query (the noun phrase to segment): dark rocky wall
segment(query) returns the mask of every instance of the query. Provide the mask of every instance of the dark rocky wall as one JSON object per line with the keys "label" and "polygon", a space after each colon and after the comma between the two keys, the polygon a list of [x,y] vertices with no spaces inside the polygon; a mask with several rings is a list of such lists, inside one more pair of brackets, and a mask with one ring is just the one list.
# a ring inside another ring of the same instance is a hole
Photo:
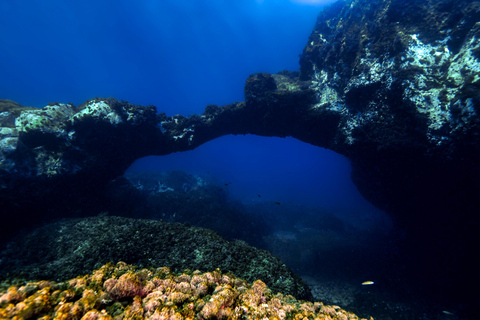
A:
{"label": "dark rocky wall", "polygon": [[434,288],[458,297],[465,297],[465,288],[477,271],[471,259],[478,251],[480,172],[479,110],[480,106],[480,2],[468,0],[356,0],[338,2],[321,13],[300,59],[300,73],[256,74],[246,79],[245,101],[221,107],[208,105],[202,115],[165,117],[153,107],[141,107],[111,99],[94,99],[77,108],[70,104],[55,103],[40,110],[26,110],[3,100],[8,107],[0,108],[0,197],[4,220],[1,232],[4,236],[29,223],[64,215],[90,215],[92,208],[101,208],[104,186],[125,170],[134,159],[151,154],[161,155],[194,148],[207,141],[226,134],[255,134],[267,136],[291,136],[314,145],[331,149],[349,157],[353,167],[352,178],[363,195],[374,204],[387,211],[406,232],[413,276]]}
{"label": "dark rocky wall", "polygon": [[409,268],[420,283],[429,282],[434,292],[449,292],[465,297],[465,290],[476,272],[470,256],[477,250],[480,206],[478,199],[480,188],[480,145],[479,114],[480,100],[479,64],[480,1],[403,1],[347,1],[340,1],[321,13],[300,59],[300,79],[312,81],[319,101],[315,108],[334,110],[341,114],[336,139],[330,148],[349,157],[353,165],[352,179],[363,195],[379,207],[386,210],[407,233]]}

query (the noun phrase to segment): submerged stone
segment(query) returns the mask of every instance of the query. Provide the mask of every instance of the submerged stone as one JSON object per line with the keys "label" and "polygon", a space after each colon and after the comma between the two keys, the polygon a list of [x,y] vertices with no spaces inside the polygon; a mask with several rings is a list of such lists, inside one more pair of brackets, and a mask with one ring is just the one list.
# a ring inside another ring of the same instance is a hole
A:
{"label": "submerged stone", "polygon": [[168,266],[176,273],[187,269],[204,271],[219,268],[224,272],[230,272],[249,281],[260,279],[269,285],[271,289],[303,299],[312,300],[310,289],[284,263],[267,251],[252,247],[240,240],[228,242],[211,230],[175,223],[168,223],[156,220],[147,220],[105,216],[80,219],[67,219],[46,225],[20,237],[15,241],[8,244],[7,249],[0,253],[0,278],[8,279],[14,277],[20,277],[28,280],[43,279],[63,281],[76,275],[88,273],[99,266],[108,262],[124,261],[141,267]]}
{"label": "submerged stone", "polygon": [[198,270],[175,274],[165,267],[142,269],[120,262],[115,265],[107,264],[85,276],[79,276],[60,283],[42,281],[32,282],[10,287],[6,290],[0,289],[0,318],[71,319],[237,319],[328,319],[357,320],[359,317],[338,307],[298,300],[292,296],[273,292],[260,279],[250,283],[231,274],[222,273],[219,269],[203,273]]}

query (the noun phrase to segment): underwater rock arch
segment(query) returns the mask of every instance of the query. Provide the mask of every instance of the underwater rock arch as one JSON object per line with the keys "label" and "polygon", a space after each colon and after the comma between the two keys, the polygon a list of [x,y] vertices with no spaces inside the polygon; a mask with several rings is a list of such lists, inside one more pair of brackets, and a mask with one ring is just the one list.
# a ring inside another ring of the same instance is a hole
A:
{"label": "underwater rock arch", "polygon": [[157,113],[154,106],[141,107],[113,99],[93,99],[77,108],[70,104],[53,103],[42,109],[26,109],[9,101],[2,101],[0,123],[0,200],[4,213],[1,235],[9,235],[28,223],[61,216],[67,208],[81,215],[102,207],[101,193],[106,183],[122,173],[135,159],[152,154],[160,155],[194,148],[205,142],[226,134],[255,134],[265,136],[291,136],[308,143],[333,150],[349,158],[353,168],[352,179],[366,199],[388,212],[397,223],[408,230],[413,251],[411,262],[421,261],[424,276],[434,283],[437,278],[449,279],[447,291],[465,296],[457,284],[466,284],[476,271],[469,258],[479,240],[478,232],[480,207],[477,198],[480,193],[480,85],[480,56],[479,1],[462,0],[418,1],[379,0],[373,5],[366,0],[338,2],[321,13],[300,60],[300,72],[261,73],[250,76],[245,84],[245,101],[224,106],[207,106],[202,115],[168,117]]}

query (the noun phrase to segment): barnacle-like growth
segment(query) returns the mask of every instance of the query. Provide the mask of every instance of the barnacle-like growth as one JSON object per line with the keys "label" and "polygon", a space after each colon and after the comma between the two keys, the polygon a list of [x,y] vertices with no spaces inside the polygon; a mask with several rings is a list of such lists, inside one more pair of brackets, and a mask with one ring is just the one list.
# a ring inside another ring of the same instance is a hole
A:
{"label": "barnacle-like growth", "polygon": [[177,320],[198,319],[202,320],[213,319],[258,319],[295,320],[306,319],[345,320],[360,319],[354,314],[335,306],[328,306],[318,303],[299,301],[290,295],[274,294],[262,281],[258,280],[251,284],[230,274],[223,274],[219,269],[204,273],[186,270],[183,274],[176,275],[167,268],[147,269],[138,270],[133,266],[121,262],[114,266],[108,263],[89,275],[58,283],[44,281],[28,283],[22,286],[12,286],[0,294],[0,319],[46,319],[119,320],[164,319]]}

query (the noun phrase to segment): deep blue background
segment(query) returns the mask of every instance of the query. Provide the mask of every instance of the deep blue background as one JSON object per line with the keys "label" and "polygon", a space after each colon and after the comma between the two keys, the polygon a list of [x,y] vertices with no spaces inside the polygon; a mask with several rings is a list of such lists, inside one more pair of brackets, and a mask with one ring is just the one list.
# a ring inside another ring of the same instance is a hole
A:
{"label": "deep blue background", "polygon": [[114,1],[90,0],[75,1],[63,0],[0,0],[0,39],[2,46],[0,53],[0,96],[16,101],[23,105],[42,107],[52,101],[71,102],[78,105],[91,98],[111,96],[141,105],[154,105],[167,115],[201,113],[207,104],[222,105],[243,100],[243,84],[248,75],[258,72],[277,72],[284,69],[298,70],[298,58],[312,29],[319,10],[318,6],[302,5],[286,0],[189,0],[185,1],[163,0]]}
{"label": "deep blue background", "polygon": [[[316,16],[324,4],[333,1],[295,0],[192,0],[188,1],[168,0],[109,1],[27,0],[0,0],[0,39],[2,46],[0,53],[0,97],[16,101],[23,105],[42,107],[49,102],[71,102],[78,105],[91,98],[111,96],[141,105],[154,105],[167,115],[201,113],[208,104],[222,105],[243,100],[243,85],[248,75],[258,72],[274,73],[285,69],[298,70],[299,56],[315,23]],[[194,151],[162,157],[153,157],[137,162],[134,168],[161,169],[180,169],[202,173],[208,171],[233,184],[229,188],[234,195],[245,201],[258,201],[258,194],[262,194],[262,199],[294,203],[295,201],[327,207],[340,214],[366,214],[375,211],[358,193],[349,178],[350,166],[345,158],[330,151],[300,143],[293,139],[251,137],[224,137],[200,147]]]}

